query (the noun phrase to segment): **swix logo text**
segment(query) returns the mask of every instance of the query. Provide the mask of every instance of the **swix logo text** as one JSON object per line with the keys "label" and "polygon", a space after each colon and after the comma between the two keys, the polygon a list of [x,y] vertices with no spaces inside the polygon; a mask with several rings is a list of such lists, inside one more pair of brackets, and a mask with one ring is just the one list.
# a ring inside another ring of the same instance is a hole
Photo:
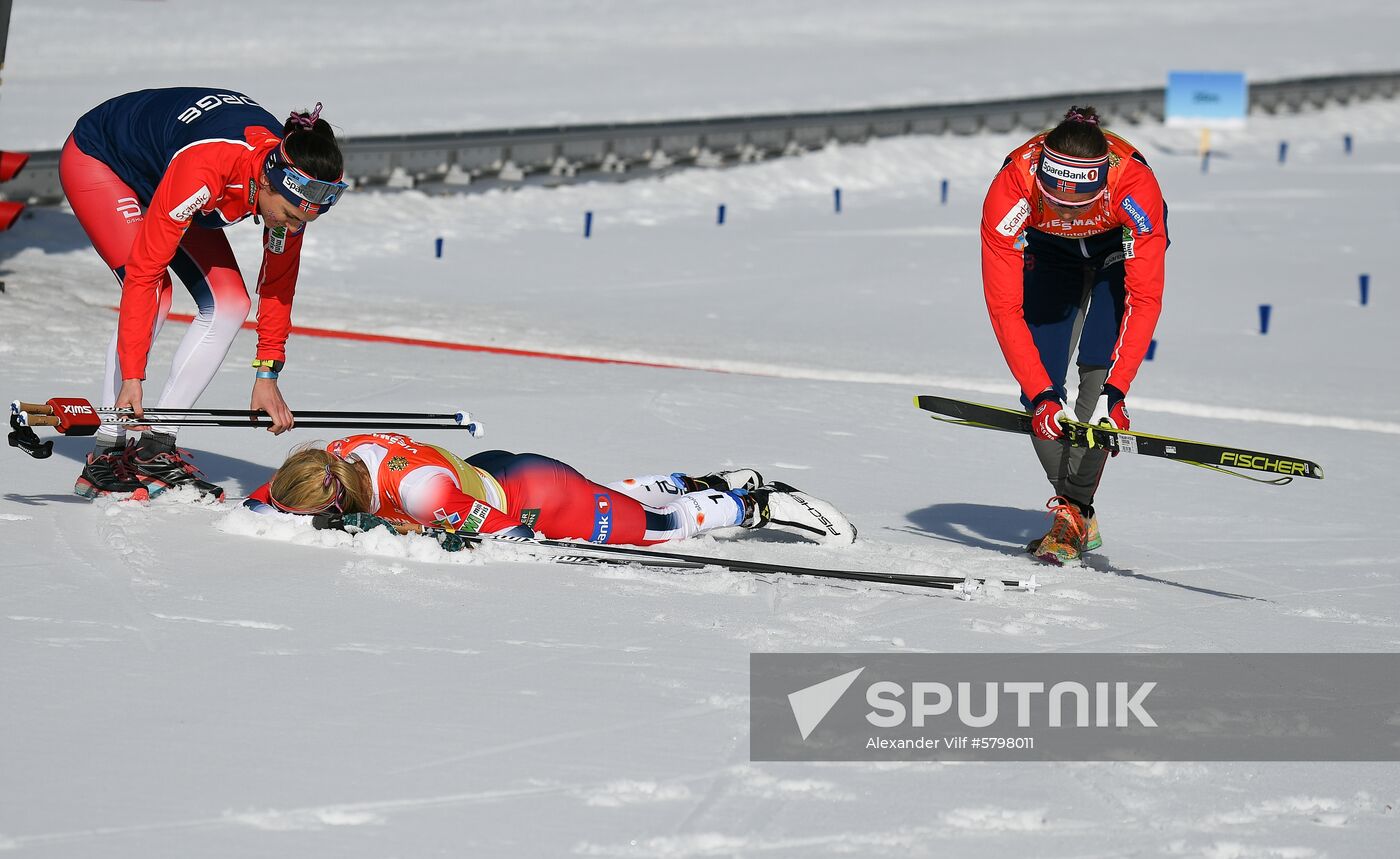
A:
{"label": "swix logo text", "polygon": [[89,405],[63,405],[62,409],[65,414],[78,415],[89,415],[94,414],[93,408]]}

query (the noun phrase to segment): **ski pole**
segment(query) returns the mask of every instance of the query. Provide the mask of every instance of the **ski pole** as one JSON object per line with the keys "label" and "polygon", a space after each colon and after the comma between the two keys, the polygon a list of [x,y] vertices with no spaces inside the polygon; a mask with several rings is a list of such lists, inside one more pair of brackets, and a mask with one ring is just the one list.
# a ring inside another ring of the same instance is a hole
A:
{"label": "ski pole", "polygon": [[[192,418],[148,412],[145,418],[103,416],[95,426],[129,427],[154,425],[184,427],[189,426],[263,428],[272,426],[271,419],[262,414],[241,418]],[[476,438],[484,435],[484,428],[475,421],[465,424],[446,424],[404,421],[344,420],[298,420],[293,428],[346,429],[360,429],[403,432],[426,430],[466,430]],[[51,427],[66,435],[89,434],[66,431],[61,417],[21,413],[20,425],[30,427]]]}
{"label": "ski pole", "polygon": [[[763,562],[745,561],[611,544],[596,544],[547,539],[516,538],[499,535],[457,535],[469,543],[499,542],[525,546],[540,546],[577,552],[589,552],[607,555],[716,566],[738,572],[779,574],[922,587],[957,586],[963,584],[967,577],[932,574],[902,573],[812,568]],[[986,579],[1000,582],[1002,587],[1035,590],[1039,585],[1033,576],[1030,580],[1014,579]]]}
{"label": "ski pole", "polygon": [[[295,412],[299,416],[310,418],[320,418],[382,420],[454,420],[464,423],[464,415],[469,421],[469,413],[464,410],[446,413],[358,411],[350,410],[307,410]],[[142,419],[149,421],[151,415],[229,417],[264,417],[266,412],[234,409],[161,408],[145,410],[147,417]],[[31,415],[50,416],[55,415],[55,407],[50,403],[37,404],[15,401],[10,404],[12,413],[24,412]],[[130,408],[92,407],[96,415],[129,416],[134,414]]]}
{"label": "ski pole", "polygon": [[[471,534],[412,523],[394,523],[379,519],[381,524],[401,534],[415,533],[433,536],[441,542],[448,538],[473,547],[489,543],[501,543],[527,549],[543,549],[556,550],[565,554],[546,553],[549,560],[566,563],[631,563],[641,566],[649,564],[686,569],[720,568],[735,572],[751,574],[775,574],[960,591],[970,594],[977,583],[997,582],[1003,587],[1033,592],[1040,586],[1034,575],[1029,579],[1002,579],[934,574],[903,573],[805,567],[657,550],[628,545],[587,543],[558,539],[518,537],[499,534]],[[344,523],[328,526],[343,529]]]}
{"label": "ski pole", "polygon": [[[153,424],[181,426],[268,427],[272,423],[266,412],[229,409],[164,409],[147,411],[139,420],[129,408],[94,407],[84,398],[53,398],[41,405],[14,400],[11,405],[12,423],[24,427],[51,426],[64,435],[92,435],[101,426],[148,426]],[[474,437],[484,437],[484,426],[464,410],[448,413],[331,411],[311,410],[298,413],[298,426],[306,428],[363,429],[397,431],[432,429],[465,429]],[[428,421],[452,421],[446,425]]]}

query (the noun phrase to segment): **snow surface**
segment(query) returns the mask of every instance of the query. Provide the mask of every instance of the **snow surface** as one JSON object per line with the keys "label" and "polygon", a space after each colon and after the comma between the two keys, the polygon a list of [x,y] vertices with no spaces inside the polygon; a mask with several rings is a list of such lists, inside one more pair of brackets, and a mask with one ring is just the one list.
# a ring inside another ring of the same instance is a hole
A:
{"label": "snow surface", "polygon": [[[685,549],[794,564],[1042,579],[1040,593],[995,592],[979,598],[732,574],[583,568],[521,562],[506,552],[449,557],[425,540],[328,534],[189,499],[93,504],[68,493],[86,444],[60,437],[48,462],[0,448],[0,851],[22,856],[1120,856],[1298,857],[1384,855],[1394,850],[1400,777],[1394,764],[773,764],[748,761],[748,654],[754,651],[964,652],[1396,651],[1400,646],[1400,563],[1396,555],[1397,345],[1394,178],[1400,171],[1400,106],[1387,102],[1255,120],[1246,131],[1217,134],[1210,174],[1200,173],[1193,134],[1151,126],[1122,129],[1152,159],[1171,206],[1172,249],[1158,349],[1131,392],[1139,428],[1315,458],[1328,478],[1269,488],[1142,456],[1115,459],[1099,496],[1105,546],[1082,569],[1033,566],[1018,548],[1045,526],[1045,486],[1022,439],[935,424],[910,404],[922,392],[1011,404],[1015,394],[981,307],[975,227],[983,188],[1020,135],[892,140],[737,169],[679,173],[661,180],[435,198],[415,193],[354,193],[309,235],[296,315],[298,324],[692,366],[668,370],[294,337],[283,387],[294,408],[466,408],[487,423],[488,438],[445,437],[465,453],[487,445],[554,454],[598,478],[747,464],[836,502],[862,529],[858,545],[839,551],[762,533],[695,539]],[[202,80],[337,104],[337,120],[359,132],[999,96],[1028,90],[1012,66],[1045,36],[1036,3],[988,19],[969,5],[921,4],[624,4],[398,4],[388,25],[380,4],[337,3],[342,19],[254,1],[211,13],[178,3],[17,4],[9,40],[0,143],[56,146],[77,112],[129,86]],[[1359,1],[1265,16],[1265,4],[1144,8],[1089,4],[1094,32],[1122,36],[1150,24],[1160,41],[1091,40],[1118,76],[1092,85],[1153,85],[1169,65],[1243,66],[1263,76],[1379,67],[1396,10]],[[0,365],[8,399],[93,394],[118,295],[68,210],[41,208],[0,238]],[[209,477],[237,493],[259,484],[291,445],[318,437],[209,429],[182,435]],[[244,333],[202,403],[222,407],[246,403],[252,337]],[[347,47],[286,72],[274,47],[337,31]],[[1034,91],[1063,90],[1083,67],[1049,64]],[[257,229],[229,231],[246,271],[256,271]],[[151,365],[159,381],[182,326],[172,322]],[[833,62],[835,47],[853,46],[886,62]],[[1207,9],[1224,31],[1189,39]],[[1273,304],[1272,331],[1258,335],[1258,304]],[[1371,304],[1358,306],[1357,274],[1371,274]],[[595,212],[593,238],[581,238],[583,211]],[[1262,36],[1238,38],[1251,17]]]}

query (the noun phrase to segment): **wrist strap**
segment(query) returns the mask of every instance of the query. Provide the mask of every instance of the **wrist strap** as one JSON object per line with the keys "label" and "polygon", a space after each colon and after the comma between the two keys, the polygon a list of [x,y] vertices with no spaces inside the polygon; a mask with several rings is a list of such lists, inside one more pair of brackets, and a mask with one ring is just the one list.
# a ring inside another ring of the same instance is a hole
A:
{"label": "wrist strap", "polygon": [[279,374],[275,371],[268,369],[261,369],[256,374],[256,379],[266,379],[275,380],[279,378]]}

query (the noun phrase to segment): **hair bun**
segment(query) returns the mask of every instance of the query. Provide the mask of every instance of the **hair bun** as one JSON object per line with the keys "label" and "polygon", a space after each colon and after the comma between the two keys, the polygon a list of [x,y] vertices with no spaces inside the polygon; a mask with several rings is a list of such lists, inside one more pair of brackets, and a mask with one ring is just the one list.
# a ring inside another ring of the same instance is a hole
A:
{"label": "hair bun", "polygon": [[299,112],[293,111],[289,116],[287,122],[308,130],[314,129],[321,112],[323,106],[321,102],[317,102],[314,109],[309,112]]}
{"label": "hair bun", "polygon": [[1099,117],[1096,111],[1093,107],[1086,107],[1072,106],[1070,110],[1065,113],[1064,121],[1081,123],[1098,126],[1099,122]]}

